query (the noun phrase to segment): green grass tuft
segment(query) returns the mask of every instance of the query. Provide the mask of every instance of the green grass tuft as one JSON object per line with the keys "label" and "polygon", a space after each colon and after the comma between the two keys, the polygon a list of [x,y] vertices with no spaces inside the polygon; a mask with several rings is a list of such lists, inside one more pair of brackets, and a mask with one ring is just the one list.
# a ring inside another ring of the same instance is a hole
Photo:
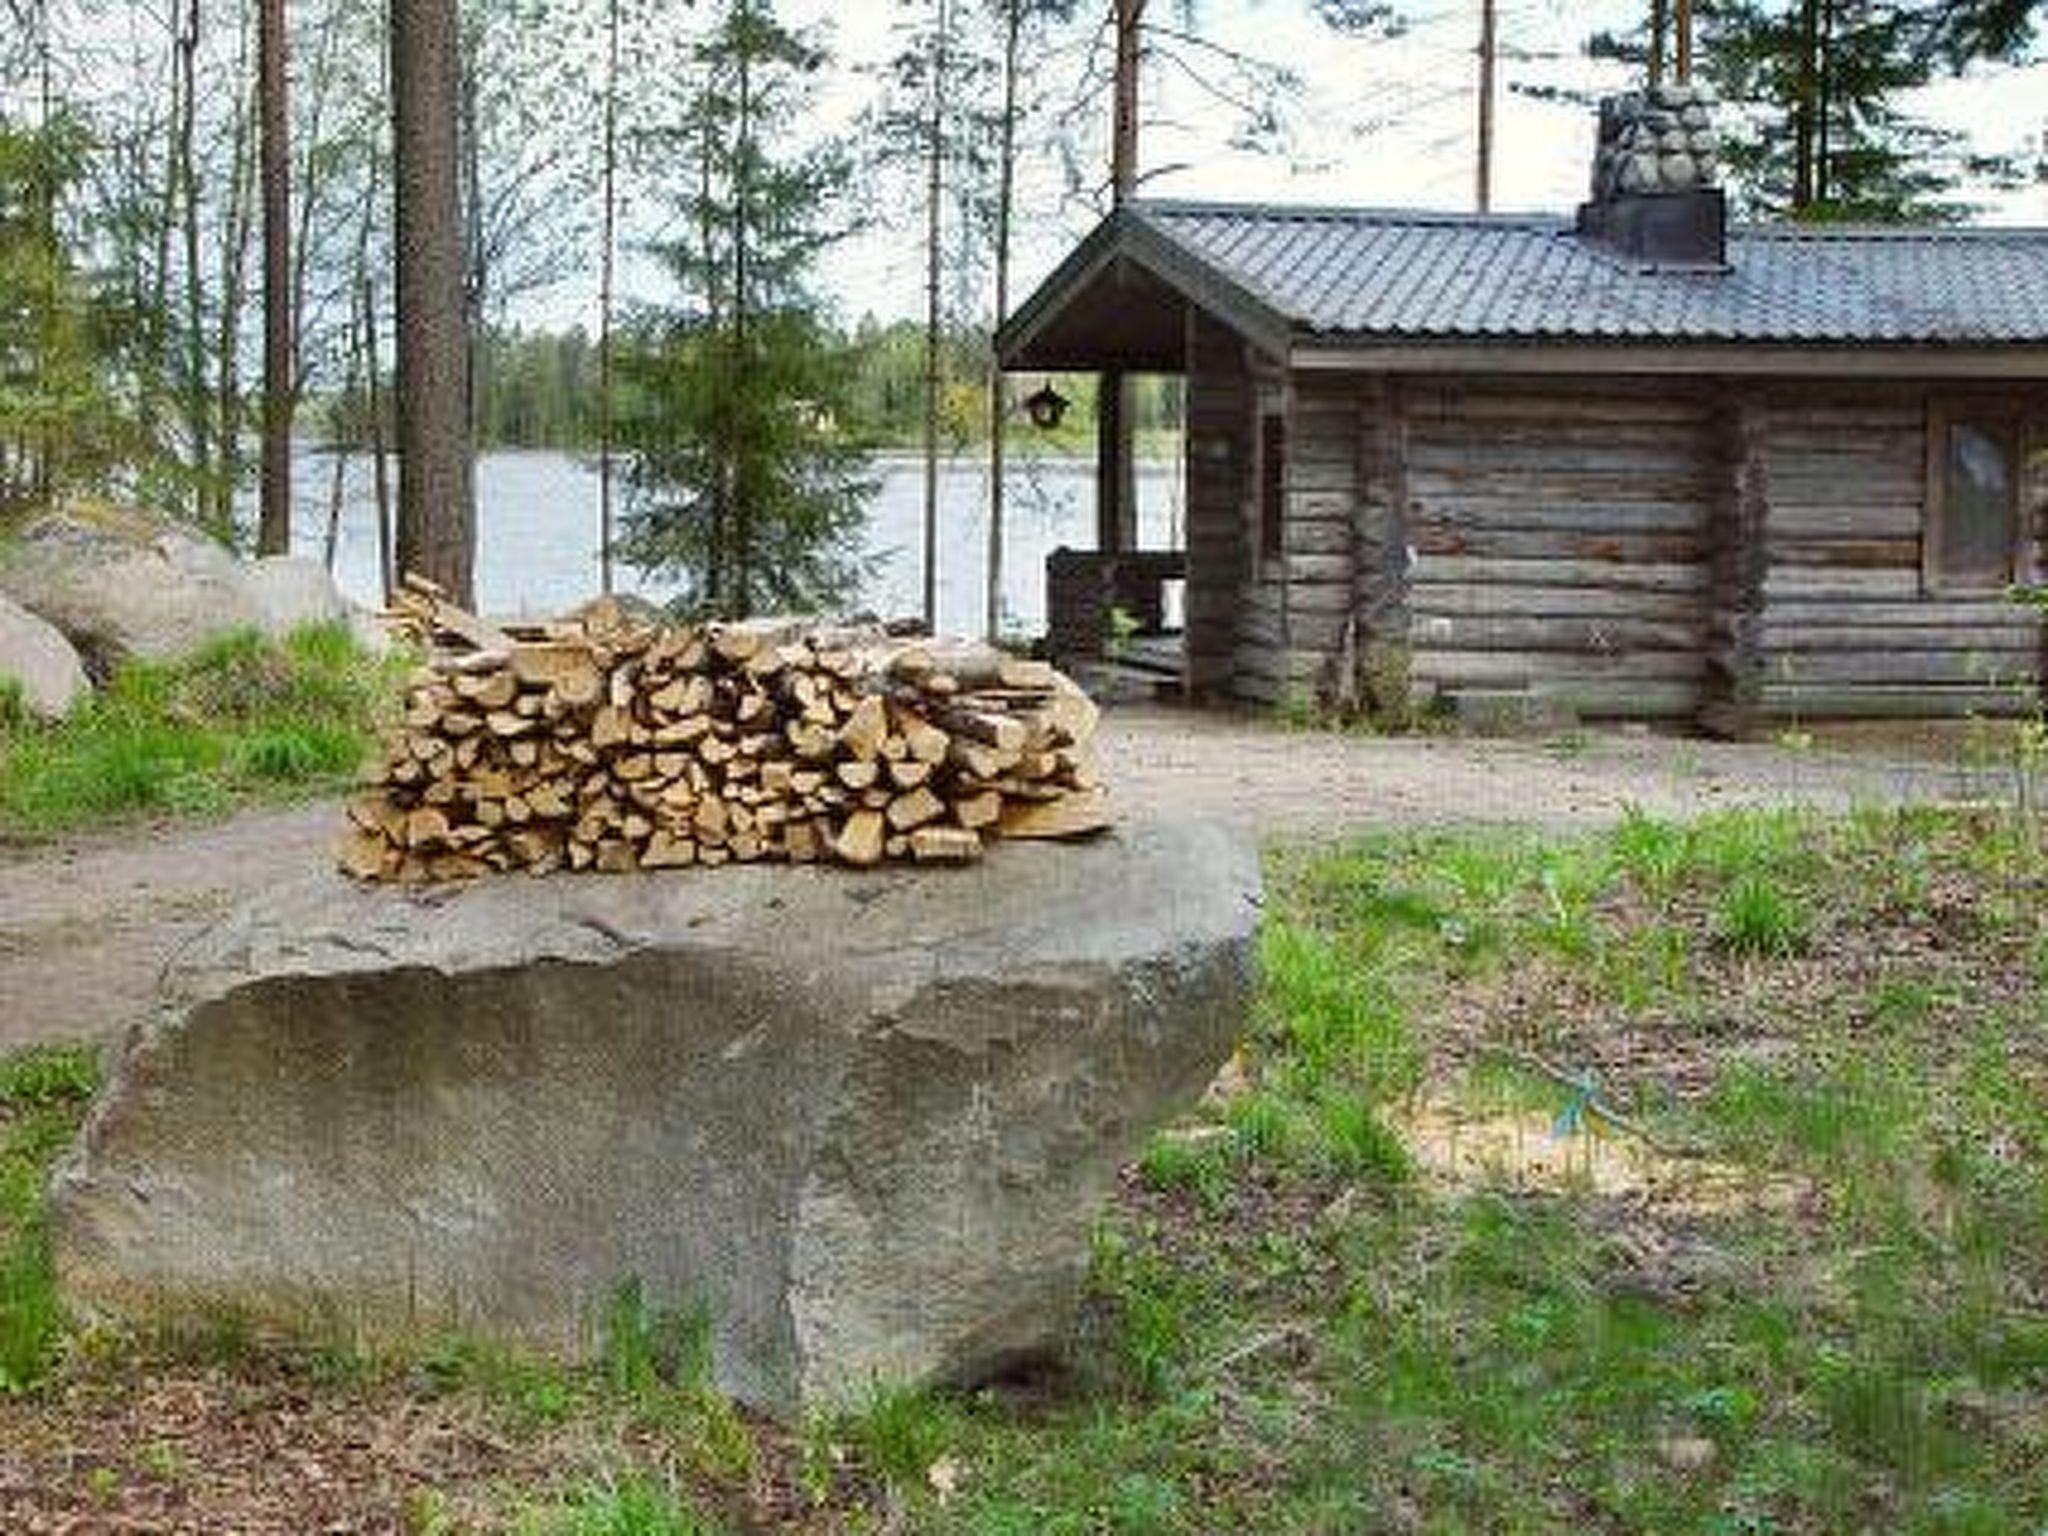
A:
{"label": "green grass tuft", "polygon": [[519,1536],[713,1536],[721,1529],[700,1515],[684,1493],[641,1475],[582,1487],[541,1508],[526,1510],[512,1527]]}
{"label": "green grass tuft", "polygon": [[1736,954],[1785,958],[1806,948],[1812,920],[1801,902],[1776,881],[1761,873],[1742,874],[1722,892],[1717,909],[1717,935],[1723,944]]}
{"label": "green grass tuft", "polygon": [[82,1047],[42,1047],[0,1057],[0,1395],[29,1391],[42,1379],[56,1357],[63,1335],[64,1315],[55,1289],[44,1209],[44,1190],[51,1165],[71,1138],[98,1083],[97,1055]]}
{"label": "green grass tuft", "polygon": [[358,768],[371,747],[376,727],[396,697],[396,662],[377,661],[360,650],[344,626],[326,624],[295,631],[280,644],[247,630],[224,636],[177,665],[134,662],[120,668],[106,688],[80,704],[67,719],[47,724],[24,722],[0,729],[0,830],[41,835],[118,817],[142,814],[215,814],[250,796],[339,785]]}

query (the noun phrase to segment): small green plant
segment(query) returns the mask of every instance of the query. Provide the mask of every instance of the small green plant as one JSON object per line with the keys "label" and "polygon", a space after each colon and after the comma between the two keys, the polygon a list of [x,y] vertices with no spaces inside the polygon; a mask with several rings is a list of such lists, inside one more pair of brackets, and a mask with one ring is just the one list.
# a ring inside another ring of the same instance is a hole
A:
{"label": "small green plant", "polygon": [[713,1536],[718,1528],[704,1519],[681,1491],[638,1475],[588,1485],[564,1496],[551,1505],[526,1511],[513,1527],[518,1536]]}
{"label": "small green plant", "polygon": [[1800,952],[1806,945],[1812,921],[1802,903],[1773,879],[1761,874],[1742,875],[1723,891],[1717,907],[1717,936],[1730,951],[1749,956],[1784,957]]}
{"label": "small green plant", "polygon": [[1385,1185],[1405,1182],[1413,1172],[1413,1161],[1398,1137],[1385,1126],[1373,1105],[1359,1098],[1335,1095],[1322,1099],[1315,1107],[1315,1123],[1321,1149],[1334,1171],[1347,1177],[1368,1179]]}
{"label": "small green plant", "polygon": [[709,1308],[701,1299],[679,1307],[653,1307],[646,1303],[639,1280],[628,1280],[615,1289],[606,1317],[604,1366],[610,1390],[623,1397],[643,1396],[662,1388],[694,1392],[708,1391],[712,1381],[712,1320]]}
{"label": "small green plant", "polygon": [[1112,659],[1119,659],[1128,653],[1130,641],[1138,635],[1142,628],[1141,622],[1135,613],[1123,604],[1112,604],[1107,610],[1104,617],[1105,630],[1104,639],[1105,654]]}
{"label": "small green plant", "polygon": [[1272,716],[1274,723],[1286,730],[1302,731],[1317,730],[1329,723],[1324,711],[1312,690],[1295,683],[1284,688],[1273,703]]}
{"label": "small green plant", "polygon": [[0,675],[0,740],[29,728],[34,721],[29,709],[24,688],[13,676]]}
{"label": "small green plant", "polygon": [[904,1498],[925,1490],[930,1469],[943,1457],[959,1435],[954,1413],[943,1400],[927,1392],[897,1387],[877,1388],[865,1406],[842,1423],[839,1434],[859,1453],[864,1464]]}
{"label": "small green plant", "polygon": [[1159,1191],[1185,1190],[1204,1206],[1214,1206],[1225,1194],[1230,1186],[1232,1169],[1225,1151],[1227,1140],[1222,1134],[1196,1136],[1177,1132],[1165,1132],[1153,1137],[1139,1158],[1138,1169],[1146,1184]]}

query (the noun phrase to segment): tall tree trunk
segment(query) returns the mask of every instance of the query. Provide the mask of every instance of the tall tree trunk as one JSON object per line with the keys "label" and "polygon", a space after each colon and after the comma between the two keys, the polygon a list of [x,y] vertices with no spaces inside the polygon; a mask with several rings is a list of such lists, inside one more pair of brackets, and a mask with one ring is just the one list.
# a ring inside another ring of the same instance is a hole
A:
{"label": "tall tree trunk", "polygon": [[1818,0],[1819,30],[1814,55],[1816,79],[1815,91],[1813,169],[1813,204],[1824,207],[1832,198],[1831,171],[1831,121],[1832,113],[1834,8],[1831,0]]}
{"label": "tall tree trunk", "polygon": [[296,292],[290,201],[290,161],[285,0],[259,0],[259,98],[264,287],[263,399],[260,508],[257,549],[260,556],[288,553],[291,531],[291,426],[297,386],[294,329]]}
{"label": "tall tree trunk", "polygon": [[[1007,315],[1016,154],[1020,52],[1024,0],[1005,0],[1003,68],[1004,96],[999,128],[997,194],[993,248],[995,322],[999,327]],[[1000,361],[991,353],[989,383],[989,437],[990,493],[984,630],[989,641],[998,639],[1002,623],[1005,540],[1007,430],[1008,418],[1005,378]]]}
{"label": "tall tree trunk", "polygon": [[[729,468],[721,468],[707,508],[704,608],[711,613],[722,613],[725,593],[727,511],[731,493]],[[712,198],[715,158],[718,148],[712,114],[705,114],[699,151],[698,238],[707,276],[712,272],[716,231]],[[730,322],[730,304],[721,302],[715,279],[710,279],[703,297],[706,308],[707,334],[722,344]]]}
{"label": "tall tree trunk", "polygon": [[1133,196],[1136,188],[1139,123],[1139,72],[1141,27],[1148,0],[1114,0],[1115,52],[1113,98],[1111,189],[1113,206],[1121,206]]}
{"label": "tall tree trunk", "polygon": [[1497,65],[1497,0],[1481,0],[1480,34],[1477,52],[1478,62],[1477,143],[1475,186],[1475,210],[1483,215],[1491,211],[1494,155]]}
{"label": "tall tree trunk", "polygon": [[[249,243],[256,224],[255,130],[256,105],[253,92],[238,94],[232,136],[230,188],[221,258],[220,299],[215,341],[214,430],[218,459],[210,490],[213,500],[209,522],[225,538],[234,532],[234,494],[241,480],[243,432],[247,419],[247,400],[241,368],[241,334],[249,283]],[[249,29],[244,25],[240,34],[235,80],[248,80]]]}
{"label": "tall tree trunk", "polygon": [[[36,32],[39,146],[35,183],[37,241],[50,283],[50,304],[45,308],[44,325],[50,327],[55,317],[56,282],[62,259],[56,216],[54,120],[55,96],[50,20],[47,0],[39,0],[33,16]],[[44,426],[36,435],[30,479],[36,501],[48,503],[56,483],[57,437],[52,427]],[[37,340],[38,373],[48,362],[47,336]]]}
{"label": "tall tree trunk", "polygon": [[944,190],[944,144],[947,95],[949,0],[933,0],[933,28],[931,36],[927,154],[925,380],[924,423],[922,612],[927,629],[937,632],[937,601],[939,450],[941,395],[943,384],[941,333],[943,318],[941,298],[942,238],[941,201]]}
{"label": "tall tree trunk", "polygon": [[459,191],[460,49],[456,0],[392,0],[390,22],[394,123],[398,384],[399,501],[396,546],[399,574],[416,573],[440,584],[460,603],[473,606],[475,526],[464,281],[463,227]]}
{"label": "tall tree trunk", "polygon": [[617,121],[620,49],[620,0],[606,0],[607,67],[603,108],[602,241],[600,268],[599,365],[599,409],[600,589],[607,595],[614,590],[614,432],[613,318],[617,201]]}
{"label": "tall tree trunk", "polygon": [[[1097,399],[1098,470],[1098,546],[1105,552],[1121,551],[1135,546],[1136,505],[1133,441],[1134,395],[1130,380],[1119,371],[1100,375]],[[1115,36],[1111,185],[1113,206],[1120,208],[1134,197],[1138,178],[1139,99],[1142,23],[1148,0],[1114,0]]]}
{"label": "tall tree trunk", "polygon": [[173,42],[179,95],[172,150],[179,207],[184,283],[185,332],[178,393],[188,440],[189,462],[195,476],[194,521],[205,521],[209,508],[206,484],[212,467],[205,351],[206,326],[196,150],[196,57],[200,35],[200,0],[186,0]]}
{"label": "tall tree trunk", "polygon": [[[754,115],[751,42],[738,53],[737,106],[734,156],[732,337],[734,366],[741,370],[749,367],[751,305],[749,261],[753,241],[751,176],[757,131]],[[737,481],[738,470],[754,447],[743,438],[736,442],[732,496],[732,586],[734,615],[746,618],[752,611],[752,509],[749,491]]]}
{"label": "tall tree trunk", "polygon": [[1815,146],[1819,99],[1819,20],[1820,0],[1801,0],[1797,92],[1793,114],[1794,158],[1791,209],[1796,215],[1811,207],[1815,199]]}
{"label": "tall tree trunk", "polygon": [[396,590],[396,565],[393,532],[393,509],[389,483],[384,398],[381,382],[378,299],[374,278],[366,272],[361,280],[363,336],[362,343],[365,361],[366,398],[377,521],[380,587],[387,602]]}
{"label": "tall tree trunk", "polygon": [[460,170],[457,195],[462,214],[467,345],[465,384],[472,434],[483,440],[484,410],[491,362],[484,320],[490,279],[483,224],[482,158],[479,101],[480,91],[476,55],[481,45],[473,32],[459,35],[459,111],[457,132],[460,149]]}

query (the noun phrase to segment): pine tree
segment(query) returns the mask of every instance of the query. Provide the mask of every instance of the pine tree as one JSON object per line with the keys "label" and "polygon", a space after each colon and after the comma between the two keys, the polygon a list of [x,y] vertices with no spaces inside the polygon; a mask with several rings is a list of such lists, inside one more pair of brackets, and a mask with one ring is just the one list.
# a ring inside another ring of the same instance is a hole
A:
{"label": "pine tree", "polygon": [[696,90],[672,139],[688,163],[689,190],[677,200],[683,236],[655,249],[686,297],[682,307],[640,323],[619,358],[621,442],[631,453],[620,553],[633,566],[686,580],[684,607],[720,616],[821,607],[846,596],[859,571],[851,550],[870,490],[863,453],[842,428],[852,381],[851,359],[830,328],[811,287],[816,257],[846,230],[831,221],[850,175],[844,157],[829,146],[796,153],[785,148],[825,56],[776,20],[770,0],[725,0],[696,55]]}
{"label": "pine tree", "polygon": [[[1719,122],[1732,192],[1745,213],[1806,221],[1937,222],[1961,218],[1970,211],[1955,195],[1964,180],[2009,182],[2018,168],[1971,152],[1963,135],[1915,119],[1898,105],[1901,94],[1927,83],[1944,60],[1961,65],[1965,45],[1931,9],[1859,0],[1703,0],[1695,9],[1699,38],[1696,74],[1727,102]],[[1591,55],[1642,65],[1651,57],[1648,29],[1594,36],[1587,45]]]}
{"label": "pine tree", "polygon": [[1753,103],[1758,110],[1749,121],[1724,122],[1727,164],[1750,209],[1812,221],[1923,222],[1959,218],[1968,210],[1950,198],[1962,172],[1961,135],[1914,120],[1895,104],[1900,93],[1926,83],[1931,73],[1915,16],[1898,7],[1861,0],[1794,0],[1790,5],[1727,0],[1701,10],[1703,71],[1729,101]]}

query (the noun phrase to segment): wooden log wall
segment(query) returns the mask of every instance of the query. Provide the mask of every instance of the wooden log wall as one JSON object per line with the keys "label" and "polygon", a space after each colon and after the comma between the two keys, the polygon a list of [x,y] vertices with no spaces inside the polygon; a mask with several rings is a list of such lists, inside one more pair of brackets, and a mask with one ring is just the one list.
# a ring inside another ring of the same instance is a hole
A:
{"label": "wooden log wall", "polygon": [[1262,389],[1257,414],[1278,413],[1284,421],[1280,545],[1277,552],[1260,550],[1261,500],[1256,475],[1245,505],[1244,539],[1251,556],[1248,577],[1243,583],[1233,659],[1233,691],[1240,697],[1269,704],[1292,698],[1328,697],[1339,689],[1342,658],[1356,648],[1355,614],[1360,560],[1359,546],[1361,405],[1353,387],[1307,380],[1284,392],[1269,383]]}
{"label": "wooden log wall", "polygon": [[1188,564],[1184,603],[1185,646],[1188,690],[1195,697],[1221,697],[1233,694],[1238,607],[1249,573],[1250,551],[1246,521],[1253,437],[1251,387],[1241,339],[1191,306],[1188,311],[1186,395],[1186,533]]}
{"label": "wooden log wall", "polygon": [[[1927,488],[1927,386],[1818,382],[1774,387],[1711,381],[1322,378],[1263,373],[1238,337],[1195,313],[1188,323],[1189,686],[1267,704],[1301,692],[1342,693],[1373,641],[1407,641],[1413,685],[1426,696],[1536,695],[1589,717],[1680,718],[1740,728],[1775,719],[2006,713],[2032,706],[2028,689],[2048,676],[2048,624],[2000,594],[1926,594],[1920,568]],[[2032,536],[2031,578],[2048,578],[2048,394],[2029,401],[2021,513]],[[1285,522],[1277,554],[1260,548],[1259,417],[1275,409],[1286,416]]]}
{"label": "wooden log wall", "polygon": [[1406,532],[1414,556],[1409,593],[1413,679],[1418,687],[1448,695],[1530,694],[1588,716],[1692,717],[1706,699],[1710,511],[1715,502],[1719,459],[1711,400],[1688,384],[1410,382],[1401,385],[1399,428],[1405,440]]}
{"label": "wooden log wall", "polygon": [[[1287,573],[1284,562],[1262,548],[1262,504],[1264,467],[1263,422],[1269,416],[1288,418],[1291,392],[1280,370],[1256,356],[1247,357],[1250,415],[1245,434],[1252,449],[1238,519],[1239,537],[1245,556],[1237,592],[1232,651],[1232,693],[1239,698],[1266,706],[1280,705],[1298,685],[1290,649]],[[1282,459],[1283,486],[1294,479],[1293,466]],[[1294,439],[1290,429],[1285,447],[1291,453]]]}
{"label": "wooden log wall", "polygon": [[[1773,718],[1931,717],[2012,713],[2031,706],[2029,691],[2042,677],[2042,625],[2038,615],[2009,601],[2002,592],[1933,595],[1923,591],[1922,546],[1927,504],[1928,391],[1916,385],[1773,389],[1763,396],[1763,472],[1769,484],[1764,611],[1755,664],[1757,712]],[[2040,569],[2042,520],[2048,513],[2048,470],[2035,466],[2024,488],[2022,514],[2032,535],[2034,569]]]}

